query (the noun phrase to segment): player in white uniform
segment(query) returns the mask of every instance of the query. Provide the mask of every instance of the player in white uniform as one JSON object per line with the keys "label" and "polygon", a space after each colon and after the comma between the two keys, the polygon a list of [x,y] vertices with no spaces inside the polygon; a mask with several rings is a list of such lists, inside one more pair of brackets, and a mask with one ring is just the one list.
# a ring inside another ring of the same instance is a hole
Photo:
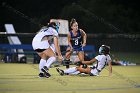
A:
{"label": "player in white uniform", "polygon": [[[109,77],[112,73],[112,67],[111,63],[112,61],[109,55],[110,51],[110,47],[105,45],[102,45],[99,49],[99,55],[89,61],[86,61],[78,62],[78,67],[76,67],[70,68],[66,70],[62,70],[58,68],[56,69],[58,73],[59,72],[60,75],[69,74],[74,74],[85,73],[90,75],[91,76],[98,76],[99,74],[106,65],[107,64],[108,64],[109,70]],[[94,67],[89,67],[85,64],[91,64],[95,62],[98,62],[94,65],[92,66]]]}
{"label": "player in white uniform", "polygon": [[[56,30],[57,28],[57,26],[55,22],[50,22],[52,23],[48,23],[50,24],[46,27],[41,28],[40,30],[33,39],[32,44],[33,49],[36,51],[41,58],[39,65],[39,72],[40,70],[39,76],[41,77],[45,77],[47,78],[51,76],[48,72],[48,70],[53,62],[56,60],[56,57],[54,52],[51,47],[49,42],[53,40],[56,51],[58,55],[58,59],[61,60],[62,60],[62,57],[59,44],[58,41],[58,31]],[[46,58],[48,58],[47,62],[46,59]]]}

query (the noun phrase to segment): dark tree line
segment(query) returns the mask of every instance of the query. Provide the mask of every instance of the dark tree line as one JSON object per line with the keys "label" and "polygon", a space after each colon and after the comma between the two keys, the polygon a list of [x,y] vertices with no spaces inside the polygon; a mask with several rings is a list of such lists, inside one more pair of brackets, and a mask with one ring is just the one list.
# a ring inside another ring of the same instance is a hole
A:
{"label": "dark tree line", "polygon": [[[30,21],[30,20],[23,17],[22,16],[15,13],[11,10],[8,10],[4,5],[3,7],[3,3],[5,3],[17,10],[26,15],[33,20],[43,25],[44,25],[52,18],[58,18],[65,19],[70,21],[71,18],[76,18],[79,24],[79,27],[83,29],[88,33],[139,33],[140,27],[140,11],[139,13],[140,8],[138,4],[138,0],[1,0],[0,5],[0,18],[1,22],[0,23],[1,25],[6,23],[12,23],[16,25],[16,29],[18,29],[18,32],[35,32],[39,27],[38,25],[31,22]],[[4,27],[0,26],[0,29]]]}

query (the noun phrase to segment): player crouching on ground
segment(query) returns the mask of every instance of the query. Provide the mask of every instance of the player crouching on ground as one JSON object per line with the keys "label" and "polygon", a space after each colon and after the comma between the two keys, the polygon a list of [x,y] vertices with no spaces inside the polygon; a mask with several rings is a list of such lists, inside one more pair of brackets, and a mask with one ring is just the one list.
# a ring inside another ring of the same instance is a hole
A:
{"label": "player crouching on ground", "polygon": [[[74,74],[85,73],[90,75],[91,76],[98,76],[99,74],[108,63],[109,71],[109,77],[112,73],[112,66],[111,61],[112,63],[111,57],[109,55],[110,51],[110,47],[106,45],[102,45],[99,49],[99,55],[89,61],[85,61],[79,62],[77,63],[77,67],[73,67],[65,70],[62,70],[58,68],[56,68],[57,72],[61,75],[68,74]],[[96,64],[91,67],[89,67],[86,65],[91,64],[95,62],[97,62]]]}

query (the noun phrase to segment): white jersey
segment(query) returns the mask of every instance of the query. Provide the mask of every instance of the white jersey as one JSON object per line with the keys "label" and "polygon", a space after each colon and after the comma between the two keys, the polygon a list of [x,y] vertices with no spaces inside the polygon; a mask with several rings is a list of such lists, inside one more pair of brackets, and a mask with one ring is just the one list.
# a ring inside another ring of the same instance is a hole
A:
{"label": "white jersey", "polygon": [[111,62],[111,57],[108,55],[99,55],[94,58],[97,60],[97,63],[95,67],[99,70],[101,71],[110,60]]}
{"label": "white jersey", "polygon": [[94,65],[95,68],[90,71],[92,74],[98,76],[101,71],[106,65],[110,60],[111,62],[111,57],[108,55],[99,55],[94,58],[97,60],[97,64]]}
{"label": "white jersey", "polygon": [[[46,28],[42,28],[36,35],[33,39],[32,44],[34,50],[39,49],[46,49],[50,47],[50,45],[48,41],[49,40],[51,40],[54,36],[57,37],[58,37],[58,33],[54,28],[50,27],[49,28],[45,27]],[[46,36],[50,37],[49,38],[48,40],[43,40],[42,42],[42,39]]]}
{"label": "white jersey", "polygon": [[48,36],[54,36],[58,37],[58,33],[57,32],[54,28],[50,27],[48,28],[43,28],[38,32],[40,33],[37,33],[33,40],[34,42],[34,40],[37,41],[41,41],[43,37]]}

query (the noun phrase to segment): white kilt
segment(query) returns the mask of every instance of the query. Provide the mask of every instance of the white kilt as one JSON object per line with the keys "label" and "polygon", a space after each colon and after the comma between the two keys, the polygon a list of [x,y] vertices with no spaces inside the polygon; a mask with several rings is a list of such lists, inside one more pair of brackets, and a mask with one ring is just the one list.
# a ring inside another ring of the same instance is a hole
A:
{"label": "white kilt", "polygon": [[34,41],[33,39],[32,46],[34,50],[39,49],[47,49],[51,46],[50,45],[47,40],[41,41]]}
{"label": "white kilt", "polygon": [[95,68],[93,70],[92,68],[90,72],[94,75],[98,76],[100,72]]}

